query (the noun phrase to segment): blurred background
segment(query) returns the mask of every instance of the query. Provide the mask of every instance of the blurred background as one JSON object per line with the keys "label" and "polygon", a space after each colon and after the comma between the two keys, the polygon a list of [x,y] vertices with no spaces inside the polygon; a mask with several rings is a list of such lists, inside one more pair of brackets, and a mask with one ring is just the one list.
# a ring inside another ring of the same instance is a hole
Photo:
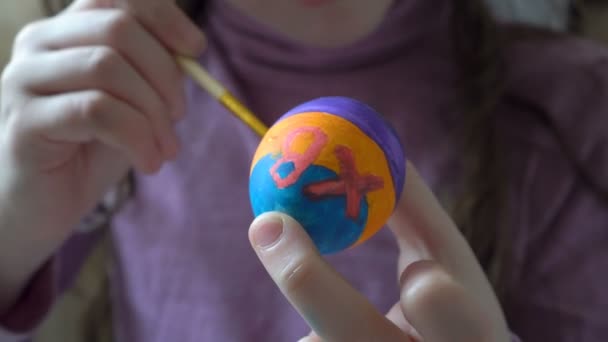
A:
{"label": "blurred background", "polygon": [[22,26],[28,22],[42,17],[43,13],[40,1],[36,0],[4,0],[0,2],[0,66],[4,66],[9,59],[12,42],[15,34]]}
{"label": "blurred background", "polygon": [[[107,298],[108,285],[105,276],[107,241],[103,241],[89,257],[73,288],[64,295],[36,336],[34,342],[48,342],[52,341],[73,342],[83,341],[98,342],[111,341],[110,310]],[[608,0],[581,1],[557,0],[486,0],[499,19],[542,26],[557,31],[573,31],[586,37],[608,45]],[[12,42],[16,33],[27,23],[44,17],[44,10],[40,0],[1,0],[0,5],[0,72],[10,59]]]}

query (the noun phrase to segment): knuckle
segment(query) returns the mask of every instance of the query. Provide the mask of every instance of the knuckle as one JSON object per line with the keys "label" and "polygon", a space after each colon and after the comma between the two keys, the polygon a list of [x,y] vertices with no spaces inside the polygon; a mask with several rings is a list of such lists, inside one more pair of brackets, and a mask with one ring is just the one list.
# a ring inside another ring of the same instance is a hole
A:
{"label": "knuckle", "polygon": [[128,33],[132,28],[134,24],[134,18],[126,12],[122,10],[116,10],[109,16],[106,30],[107,38],[110,43],[118,44]]}
{"label": "knuckle", "polygon": [[278,281],[281,285],[286,293],[293,294],[298,292],[307,287],[313,278],[314,272],[314,263],[308,258],[294,258],[286,263],[281,269],[278,275]]}
{"label": "knuckle", "polygon": [[5,68],[2,72],[0,76],[0,85],[3,90],[3,92],[5,92],[7,88],[14,84],[13,80],[15,79],[16,75],[15,70],[15,66],[13,61],[11,61]]}
{"label": "knuckle", "polygon": [[5,67],[2,71],[0,77],[0,89],[2,89],[1,93],[8,94],[6,93],[11,93],[10,90],[16,90],[23,87],[24,82],[23,77],[31,68],[30,62],[23,57],[13,57]]}
{"label": "knuckle", "polygon": [[87,121],[98,122],[100,115],[104,110],[107,106],[109,98],[104,92],[98,91],[91,91],[85,96],[78,101],[77,101],[76,105],[81,116],[83,120]]}
{"label": "knuckle", "polygon": [[439,294],[448,293],[447,289],[453,289],[455,284],[445,273],[441,272],[437,269],[429,269],[415,276],[415,280],[411,281],[411,282],[416,284],[415,287],[409,289],[403,293],[401,299],[403,303],[414,310],[421,310],[428,306],[431,303],[436,302],[437,298],[441,298]]}
{"label": "knuckle", "polygon": [[112,70],[117,66],[120,60],[120,57],[112,48],[104,46],[99,46],[101,47],[96,47],[90,50],[87,59],[86,57],[88,70],[98,77],[103,78],[110,74],[111,74]]}
{"label": "knuckle", "polygon": [[43,21],[35,21],[25,25],[16,35],[14,41],[14,49],[18,49],[24,46],[28,46],[33,44],[37,40],[40,35],[40,26],[42,26]]}

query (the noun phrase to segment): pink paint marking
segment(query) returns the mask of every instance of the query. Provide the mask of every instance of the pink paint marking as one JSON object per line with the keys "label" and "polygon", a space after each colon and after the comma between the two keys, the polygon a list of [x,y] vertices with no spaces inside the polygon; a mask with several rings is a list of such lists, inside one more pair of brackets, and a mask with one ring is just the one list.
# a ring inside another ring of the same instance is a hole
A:
{"label": "pink paint marking", "polygon": [[[325,133],[316,127],[299,127],[291,131],[286,137],[282,149],[282,157],[271,167],[270,172],[278,188],[285,188],[295,183],[308,166],[317,158],[326,144],[328,139]],[[313,141],[303,154],[292,152],[291,147],[293,142],[298,135],[308,133],[313,135]],[[283,164],[291,161],[294,165],[294,170],[283,179],[277,172],[278,168]]]}
{"label": "pink paint marking", "polygon": [[334,196],[345,195],[347,202],[346,215],[351,219],[356,220],[360,213],[360,204],[361,200],[367,193],[381,189],[385,186],[382,177],[371,175],[360,175],[357,170],[353,153],[348,147],[342,146],[337,146],[334,152],[339,161],[340,169],[339,179],[323,181],[306,186],[304,192],[307,196],[313,199],[319,199],[330,196]]}

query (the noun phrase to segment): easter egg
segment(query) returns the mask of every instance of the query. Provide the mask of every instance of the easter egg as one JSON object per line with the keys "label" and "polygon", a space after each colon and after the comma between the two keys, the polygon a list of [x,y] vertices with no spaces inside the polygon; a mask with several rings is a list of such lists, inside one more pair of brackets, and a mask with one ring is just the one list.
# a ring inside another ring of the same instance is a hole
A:
{"label": "easter egg", "polygon": [[266,212],[277,211],[288,214],[301,224],[322,254],[330,254],[358,245],[372,236],[384,226],[397,204],[405,180],[405,158],[403,149],[394,131],[374,109],[364,103],[345,97],[324,97],[299,105],[282,116],[268,131],[262,139],[254,155],[250,172],[249,193],[252,208],[256,216]]}

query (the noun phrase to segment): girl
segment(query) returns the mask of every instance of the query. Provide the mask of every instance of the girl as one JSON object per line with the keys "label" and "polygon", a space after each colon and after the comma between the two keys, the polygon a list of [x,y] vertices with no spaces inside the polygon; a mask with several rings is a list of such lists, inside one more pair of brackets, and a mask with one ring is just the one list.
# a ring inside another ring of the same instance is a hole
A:
{"label": "girl", "polygon": [[[133,168],[131,197],[110,220],[114,259],[110,269],[115,337],[117,341],[292,341],[308,333],[299,313],[312,329],[310,341],[507,341],[516,335],[530,341],[599,341],[608,336],[606,278],[601,271],[608,266],[607,154],[608,53],[591,43],[537,32],[521,41],[512,39],[522,31],[496,27],[479,1],[337,1],[282,1],[224,0],[196,1],[183,4],[198,28],[169,0],[78,0],[61,15],[27,26],[16,39],[13,59],[3,75],[0,156],[0,313],[5,335],[15,337],[33,330],[90,246],[88,236],[72,232],[88,211]],[[297,222],[279,213],[261,216],[249,227],[251,249],[244,236],[251,217],[247,189],[249,161],[260,139],[190,81],[182,92],[182,77],[172,57],[176,53],[195,56],[269,125],[292,106],[318,96],[337,95],[355,97],[379,109],[394,126],[409,154],[408,174],[403,197],[387,229],[360,247],[322,260]],[[447,216],[425,182],[454,214]],[[271,285],[273,280],[287,300]]]}

